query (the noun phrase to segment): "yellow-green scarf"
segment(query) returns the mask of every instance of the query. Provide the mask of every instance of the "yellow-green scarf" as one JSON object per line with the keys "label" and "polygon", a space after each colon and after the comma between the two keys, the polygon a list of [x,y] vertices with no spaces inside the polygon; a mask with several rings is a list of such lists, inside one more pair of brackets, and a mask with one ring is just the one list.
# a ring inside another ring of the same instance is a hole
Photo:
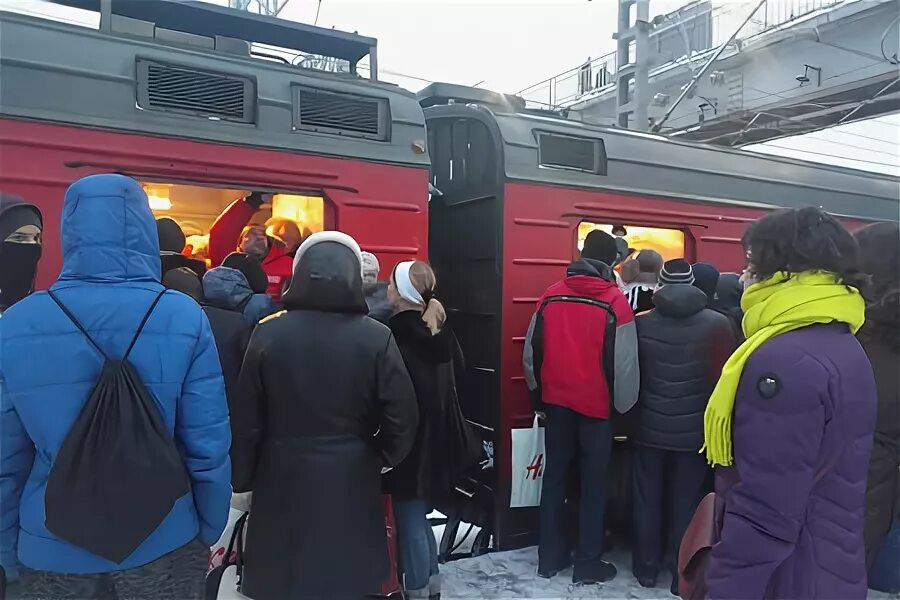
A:
{"label": "yellow-green scarf", "polygon": [[742,324],[746,340],[727,361],[705,412],[705,444],[702,449],[711,465],[731,466],[732,462],[732,419],[735,397],[744,366],[751,355],[766,342],[781,334],[817,323],[844,322],[856,333],[863,325],[865,318],[865,303],[859,291],[839,283],[832,273],[808,271],[796,274],[779,273],[766,280],[748,287],[742,297],[741,304],[745,313]]}

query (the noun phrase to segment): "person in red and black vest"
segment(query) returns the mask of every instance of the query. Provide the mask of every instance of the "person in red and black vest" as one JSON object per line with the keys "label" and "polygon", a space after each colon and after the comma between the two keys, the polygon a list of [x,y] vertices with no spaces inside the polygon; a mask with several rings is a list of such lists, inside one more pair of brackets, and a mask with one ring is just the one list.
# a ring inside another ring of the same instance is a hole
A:
{"label": "person in red and black vest", "polygon": [[538,415],[544,414],[546,458],[540,510],[539,577],[550,578],[573,563],[573,558],[564,540],[562,519],[566,498],[566,477],[569,467],[577,458],[581,471],[581,496],[579,526],[579,546],[574,554],[573,583],[602,583],[615,578],[617,568],[602,559],[604,539],[604,515],[607,492],[607,474],[613,438],[610,419],[613,407],[621,414],[630,410],[637,401],[640,379],[634,313],[616,282],[611,266],[618,256],[615,238],[601,231],[593,231],[587,236],[580,259],[569,266],[565,278],[547,289],[539,300],[527,334],[523,359],[526,380]]}

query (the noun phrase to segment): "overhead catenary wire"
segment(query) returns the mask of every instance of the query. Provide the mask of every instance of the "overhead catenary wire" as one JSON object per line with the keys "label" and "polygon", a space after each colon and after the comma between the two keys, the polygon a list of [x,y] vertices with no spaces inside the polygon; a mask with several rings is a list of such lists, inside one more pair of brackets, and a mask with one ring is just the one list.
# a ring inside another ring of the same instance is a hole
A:
{"label": "overhead catenary wire", "polygon": [[892,167],[900,169],[900,158],[897,162],[891,163],[876,161],[858,158],[854,158],[822,152],[805,149],[794,148],[789,146],[785,146],[773,143],[765,143],[761,146],[781,149],[802,154],[806,154],[831,158],[842,161],[856,162],[882,166],[888,167]]}
{"label": "overhead catenary wire", "polygon": [[319,18],[323,0],[318,0],[317,5],[314,21],[314,25],[317,25],[318,23]]}

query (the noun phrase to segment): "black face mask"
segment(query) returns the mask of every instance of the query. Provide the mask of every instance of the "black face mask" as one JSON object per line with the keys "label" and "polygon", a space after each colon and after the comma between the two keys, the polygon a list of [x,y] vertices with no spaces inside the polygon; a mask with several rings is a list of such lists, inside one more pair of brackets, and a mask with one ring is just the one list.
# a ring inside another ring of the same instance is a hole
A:
{"label": "black face mask", "polygon": [[5,241],[0,250],[0,311],[5,309],[27,296],[33,288],[37,265],[41,255],[41,246],[37,244],[27,244]]}

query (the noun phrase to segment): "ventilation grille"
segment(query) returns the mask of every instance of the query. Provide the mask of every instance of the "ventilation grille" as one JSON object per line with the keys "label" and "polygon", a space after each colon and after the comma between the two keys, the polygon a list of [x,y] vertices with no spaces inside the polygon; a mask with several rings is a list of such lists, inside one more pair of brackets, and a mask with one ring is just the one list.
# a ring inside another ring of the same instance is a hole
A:
{"label": "ventilation grille", "polygon": [[606,155],[603,141],[599,139],[582,138],[549,134],[539,134],[539,163],[541,167],[557,168],[575,170],[602,175],[606,175]]}
{"label": "ventilation grille", "polygon": [[387,99],[373,98],[298,87],[295,90],[295,128],[379,140],[387,140],[390,120]]}
{"label": "ventilation grille", "polygon": [[255,90],[252,80],[222,74],[145,61],[138,61],[138,105],[145,109],[167,111],[207,118],[213,117],[228,121],[252,122]]}

